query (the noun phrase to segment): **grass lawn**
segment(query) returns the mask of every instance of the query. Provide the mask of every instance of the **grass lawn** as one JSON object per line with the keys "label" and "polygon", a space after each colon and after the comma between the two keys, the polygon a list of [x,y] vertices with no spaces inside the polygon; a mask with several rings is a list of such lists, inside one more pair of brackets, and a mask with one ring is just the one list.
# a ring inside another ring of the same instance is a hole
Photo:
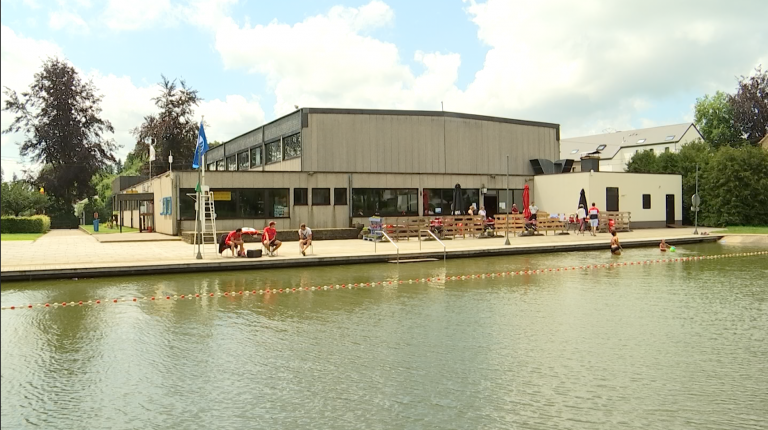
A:
{"label": "grass lawn", "polygon": [[[110,229],[106,228],[104,224],[99,224],[99,232],[94,232],[92,223],[87,225],[81,225],[80,228],[86,231],[91,234],[105,234],[120,233],[119,227],[114,228]],[[123,227],[121,232],[126,233],[136,232],[140,231],[137,228]]]}
{"label": "grass lawn", "polygon": [[0,235],[0,240],[5,241],[31,241],[35,240],[43,235],[45,233],[5,233]]}
{"label": "grass lawn", "polygon": [[724,229],[713,231],[710,233],[719,233],[742,234],[768,234],[768,226],[730,226]]}

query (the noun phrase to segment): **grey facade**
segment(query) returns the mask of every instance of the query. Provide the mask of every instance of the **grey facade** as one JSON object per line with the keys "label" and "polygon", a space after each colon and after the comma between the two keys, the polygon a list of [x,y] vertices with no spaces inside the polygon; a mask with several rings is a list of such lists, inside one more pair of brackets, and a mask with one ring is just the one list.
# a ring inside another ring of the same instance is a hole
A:
{"label": "grey facade", "polygon": [[[279,229],[295,229],[304,221],[314,228],[345,228],[356,222],[367,223],[369,215],[382,209],[382,216],[439,216],[451,210],[445,203],[446,191],[459,184],[468,192],[471,204],[488,206],[489,214],[500,212],[514,201],[518,203],[525,183],[533,188],[531,159],[558,159],[560,152],[560,130],[557,124],[436,111],[359,110],[303,108],[233,139],[207,152],[205,182],[214,192],[231,199],[217,202],[217,229],[224,230],[245,226],[261,228],[270,220],[277,221]],[[150,188],[167,190],[168,196],[155,195],[155,208],[166,207],[157,217],[157,231],[172,234],[194,229],[194,221],[189,218],[189,199],[186,195],[197,183],[197,172],[175,172],[152,179],[168,182],[173,186],[157,183]],[[170,198],[175,202],[171,211],[160,200]],[[160,225],[176,225],[168,231]],[[508,186],[511,191],[508,197],[504,191]]]}

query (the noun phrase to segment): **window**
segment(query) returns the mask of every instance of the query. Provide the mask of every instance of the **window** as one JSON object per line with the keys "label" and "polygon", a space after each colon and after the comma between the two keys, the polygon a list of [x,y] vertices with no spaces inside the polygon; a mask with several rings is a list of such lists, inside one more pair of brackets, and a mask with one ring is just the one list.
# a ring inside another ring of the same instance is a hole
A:
{"label": "window", "polygon": [[237,162],[236,157],[237,156],[233,155],[229,157],[227,157],[227,170],[230,171],[236,171],[237,169]]}
{"label": "window", "polygon": [[600,145],[597,147],[597,151],[601,151],[605,149],[606,147],[606,145]]}
{"label": "window", "polygon": [[574,154],[578,153],[578,149],[574,149],[569,153]]}
{"label": "window", "polygon": [[641,144],[645,142],[647,140],[644,138],[642,139],[640,139],[636,142],[639,144]]}
{"label": "window", "polygon": [[642,197],[642,205],[643,209],[651,209],[651,195],[649,194],[643,194]]}
{"label": "window", "polygon": [[330,188],[313,188],[312,193],[312,205],[330,205],[331,201],[330,200]]}
{"label": "window", "polygon": [[242,152],[237,155],[238,161],[238,170],[244,171],[249,169],[250,160],[249,159],[249,152],[247,151],[243,151],[245,152]]}
{"label": "window", "polygon": [[162,209],[160,213],[160,215],[172,215],[172,198],[170,197],[163,197],[162,200]]}
{"label": "window", "polygon": [[674,140],[675,136],[676,135],[670,135],[665,137],[665,141],[670,141]]}
{"label": "window", "polygon": [[301,155],[301,134],[299,133],[283,138],[284,158],[285,160],[302,156]]}
{"label": "window", "polygon": [[452,211],[461,210],[465,212],[469,208],[470,204],[474,204],[476,208],[479,208],[479,189],[462,189],[463,208],[459,208],[453,209],[453,197],[454,189],[423,189],[422,194],[424,209],[424,215],[451,215]]}
{"label": "window", "polygon": [[211,171],[217,170],[216,169],[216,162],[212,162],[207,165],[206,170]]}
{"label": "window", "polygon": [[606,211],[612,212],[613,211],[619,211],[619,188],[615,187],[606,187]]}
{"label": "window", "polygon": [[347,188],[334,188],[334,205],[347,205],[348,203],[347,196],[348,198],[347,192]]}
{"label": "window", "polygon": [[665,152],[668,152],[666,153],[670,152],[670,148],[669,147],[665,147]]}
{"label": "window", "polygon": [[216,163],[216,169],[214,170],[221,171],[225,171],[226,169],[226,167],[225,160],[221,159],[223,160],[218,160]]}
{"label": "window", "polygon": [[[216,197],[215,204],[217,219],[287,218],[290,216],[288,203],[289,189],[212,189]],[[181,199],[179,203],[180,219],[185,220],[195,220],[195,205],[194,200],[186,195],[195,193],[194,189],[180,189]]]}
{"label": "window", "polygon": [[280,140],[266,144],[266,163],[268,164],[281,161],[282,159]]}
{"label": "window", "polygon": [[250,151],[250,167],[253,168],[261,166],[262,162],[262,146],[257,146],[259,147],[253,148]]}
{"label": "window", "polygon": [[308,189],[306,188],[294,188],[294,205],[307,205],[308,203]]}
{"label": "window", "polygon": [[352,200],[353,212],[355,216],[371,216],[375,215],[388,216],[413,216],[418,215],[418,189],[384,189],[362,188],[352,190]]}
{"label": "window", "polygon": [[654,153],[654,149],[652,148],[648,150],[650,153]]}

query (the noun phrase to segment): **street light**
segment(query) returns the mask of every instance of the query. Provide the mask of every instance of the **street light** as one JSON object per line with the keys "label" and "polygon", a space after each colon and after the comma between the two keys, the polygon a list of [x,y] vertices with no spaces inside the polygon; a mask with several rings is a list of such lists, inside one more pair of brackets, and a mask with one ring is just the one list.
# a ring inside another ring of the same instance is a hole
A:
{"label": "street light", "polygon": [[173,157],[171,152],[169,150],[169,155],[168,159],[169,165],[169,172],[172,173],[172,169]]}
{"label": "street light", "polygon": [[506,188],[505,205],[507,210],[507,214],[505,230],[505,235],[506,237],[504,245],[507,246],[511,245],[508,234],[509,232],[509,190],[509,154],[506,157],[506,172],[507,170],[506,179]]}

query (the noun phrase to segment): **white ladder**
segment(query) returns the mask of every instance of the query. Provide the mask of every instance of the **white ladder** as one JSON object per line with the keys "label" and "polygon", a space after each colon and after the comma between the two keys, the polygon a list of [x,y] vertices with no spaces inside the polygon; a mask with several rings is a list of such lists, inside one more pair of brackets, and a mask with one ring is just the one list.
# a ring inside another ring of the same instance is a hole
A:
{"label": "white ladder", "polygon": [[[197,245],[199,236],[201,243],[202,253],[205,254],[206,250],[206,244],[212,244],[214,249],[213,254],[218,254],[218,240],[215,220],[216,216],[214,200],[214,195],[210,190],[209,186],[202,186],[201,192],[202,206],[202,215],[200,212],[200,206],[196,204],[196,210],[198,219],[202,219],[202,231],[199,231],[199,223],[195,221],[195,226],[194,245]],[[197,254],[196,247],[193,251],[193,255]],[[196,201],[196,193],[193,197]]]}

